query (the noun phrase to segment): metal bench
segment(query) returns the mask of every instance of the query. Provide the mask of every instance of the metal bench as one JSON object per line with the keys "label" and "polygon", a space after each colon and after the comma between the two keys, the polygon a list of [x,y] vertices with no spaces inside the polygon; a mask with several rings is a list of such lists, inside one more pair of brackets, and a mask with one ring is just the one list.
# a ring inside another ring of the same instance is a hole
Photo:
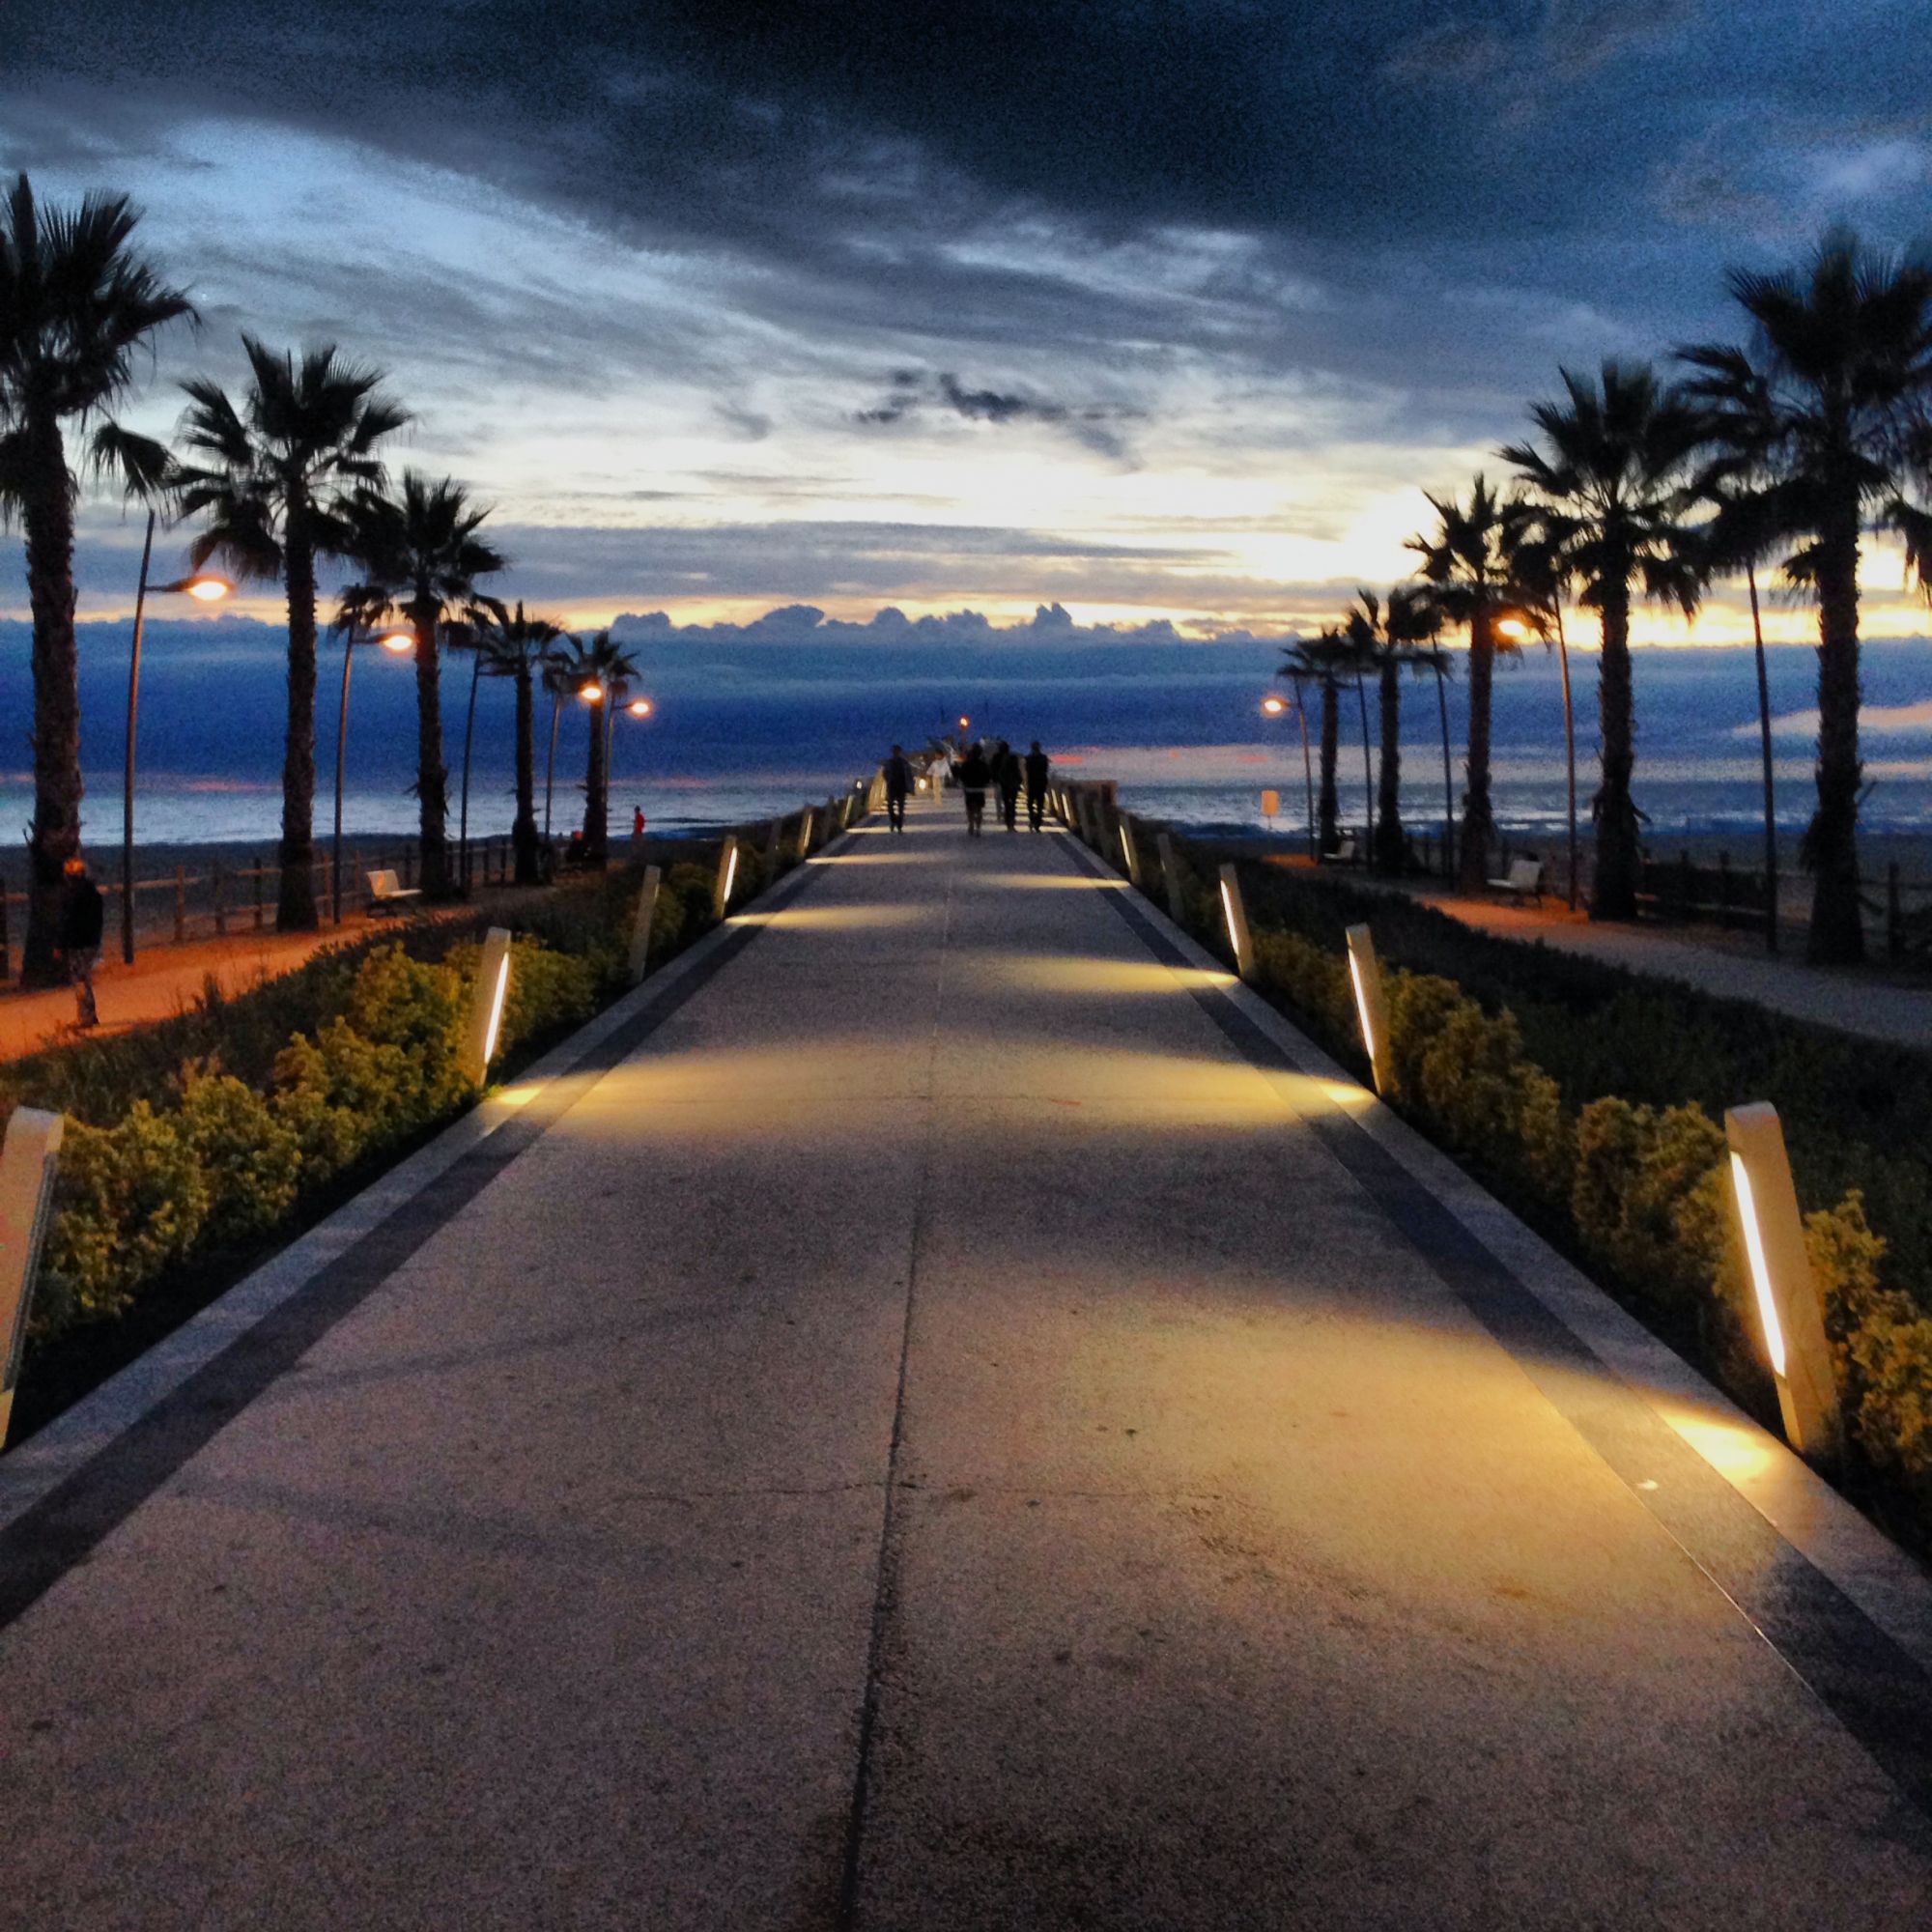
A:
{"label": "metal bench", "polygon": [[407,910],[411,902],[420,897],[420,889],[401,887],[397,873],[392,869],[380,869],[367,874],[369,893],[369,910],[372,916]]}
{"label": "metal bench", "polygon": [[1545,891],[1544,867],[1541,862],[1531,856],[1512,860],[1505,877],[1488,879],[1489,889],[1519,899],[1527,898],[1540,902]]}

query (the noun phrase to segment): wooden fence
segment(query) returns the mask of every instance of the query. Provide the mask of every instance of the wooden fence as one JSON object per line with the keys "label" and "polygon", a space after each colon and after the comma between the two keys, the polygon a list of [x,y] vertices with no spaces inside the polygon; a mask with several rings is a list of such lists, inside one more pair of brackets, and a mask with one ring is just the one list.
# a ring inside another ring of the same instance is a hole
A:
{"label": "wooden fence", "polygon": [[[253,855],[245,865],[216,857],[191,870],[185,865],[134,878],[136,950],[273,928],[281,867],[271,855]],[[415,885],[418,847],[413,839],[344,848],[340,913],[345,920],[367,909],[370,872],[394,869],[403,887]],[[513,873],[513,847],[508,834],[469,839],[466,851],[451,843],[452,868],[471,886],[508,883]],[[25,890],[0,875],[0,981],[11,980],[18,967],[18,942],[23,935],[28,898]],[[105,903],[102,955],[120,957],[122,883],[117,865],[111,873],[95,874]],[[325,931],[334,923],[331,897],[332,861],[326,845],[318,849],[313,867],[316,900]]]}

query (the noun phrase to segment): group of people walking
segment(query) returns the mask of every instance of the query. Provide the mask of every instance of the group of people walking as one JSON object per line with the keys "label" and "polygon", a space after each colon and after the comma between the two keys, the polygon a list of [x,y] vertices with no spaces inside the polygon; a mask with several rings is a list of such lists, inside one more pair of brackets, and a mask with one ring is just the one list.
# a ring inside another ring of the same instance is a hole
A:
{"label": "group of people walking", "polygon": [[[1051,761],[1037,739],[1026,755],[1017,754],[1004,739],[989,746],[977,742],[948,766],[964,798],[968,836],[981,837],[988,792],[997,792],[1002,819],[1009,833],[1017,831],[1018,801],[1024,792],[1031,830],[1037,833],[1043,829]],[[906,802],[917,785],[916,774],[901,746],[895,745],[882,771],[890,831],[902,834]]]}

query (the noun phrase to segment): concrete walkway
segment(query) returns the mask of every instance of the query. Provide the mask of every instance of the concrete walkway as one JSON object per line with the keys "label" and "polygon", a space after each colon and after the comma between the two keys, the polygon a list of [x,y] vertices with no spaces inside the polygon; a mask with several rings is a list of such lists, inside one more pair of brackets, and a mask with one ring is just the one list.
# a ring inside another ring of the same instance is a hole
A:
{"label": "concrete walkway", "polygon": [[1058,837],[965,837],[935,810],[899,840],[869,824],[608,1037],[604,1060],[557,1083],[0,1535],[0,1921],[63,1927],[1219,1928],[1888,1928],[1921,1923],[1932,1893],[1928,1679],[1630,1388],[1594,1362],[1361,1124],[1360,1093],[1280,1065],[1245,1008]]}

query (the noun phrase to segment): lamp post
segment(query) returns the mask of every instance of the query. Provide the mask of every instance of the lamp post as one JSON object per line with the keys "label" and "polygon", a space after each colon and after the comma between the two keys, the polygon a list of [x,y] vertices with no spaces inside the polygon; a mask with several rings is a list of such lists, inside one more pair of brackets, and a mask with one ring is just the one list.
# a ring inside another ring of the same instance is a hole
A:
{"label": "lamp post", "polygon": [[403,629],[380,633],[360,631],[353,618],[344,625],[345,641],[339,706],[334,787],[331,866],[331,921],[338,925],[342,923],[341,870],[344,780],[348,709],[354,646],[360,642],[378,642],[392,655],[403,656],[414,649],[413,633]]}
{"label": "lamp post", "polygon": [[[1318,857],[1312,761],[1300,681],[1295,680],[1296,697],[1293,706],[1299,724],[1304,761],[1308,831],[1311,860]],[[1291,708],[1289,701],[1271,694],[1263,699],[1261,707],[1264,714],[1270,718],[1278,718]]]}
{"label": "lamp post", "polygon": [[[122,947],[125,963],[131,964],[135,956],[133,933],[133,848],[137,715],[145,604],[156,514],[152,508],[148,513],[133,626],[126,728],[122,873]],[[233,585],[223,577],[204,572],[154,586],[156,593],[185,594],[200,602],[213,603],[231,593]]]}

